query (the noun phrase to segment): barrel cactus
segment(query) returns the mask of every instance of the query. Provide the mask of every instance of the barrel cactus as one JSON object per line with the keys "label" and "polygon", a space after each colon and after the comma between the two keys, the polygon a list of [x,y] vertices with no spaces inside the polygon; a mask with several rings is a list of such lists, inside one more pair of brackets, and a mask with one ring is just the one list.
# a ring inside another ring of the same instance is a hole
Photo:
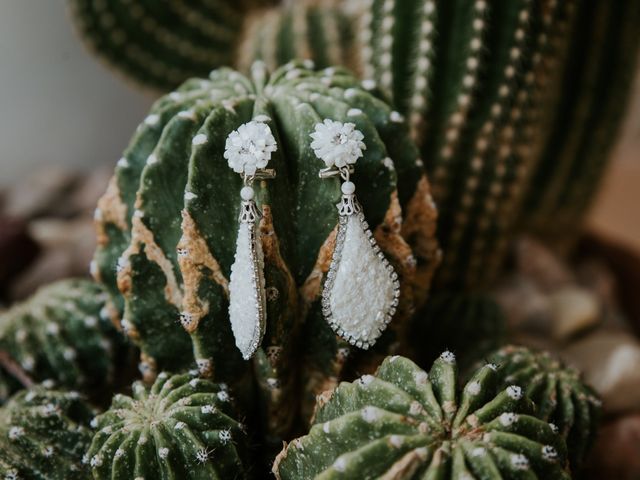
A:
{"label": "barrel cactus", "polygon": [[[260,386],[269,398],[283,400],[294,379],[291,356],[295,343],[304,341],[306,384],[313,394],[323,390],[325,379],[337,377],[349,344],[337,338],[323,318],[320,302],[322,284],[329,268],[338,217],[335,205],[341,197],[339,181],[322,180],[317,175],[323,165],[310,146],[315,125],[327,118],[352,124],[364,133],[366,150],[354,178],[366,218],[382,251],[399,275],[403,295],[386,344],[400,341],[410,312],[424,300],[439,253],[435,235],[435,209],[417,151],[399,114],[361,87],[358,81],[341,69],[317,72],[300,63],[291,63],[269,75],[262,63],[255,63],[250,79],[229,69],[215,70],[208,79],[191,79],[176,91],[158,100],[138,130],[116,168],[114,176],[96,211],[98,246],[92,271],[123,309],[122,328],[142,348],[142,369],[151,379],[155,370],[188,367],[195,361],[202,375],[221,381],[241,384],[250,367],[234,346],[228,312],[229,279],[235,251],[242,178],[230,168],[224,156],[227,136],[249,121],[263,122],[273,133],[278,147],[269,164],[276,172],[275,179],[255,183],[256,198],[262,209],[260,227],[266,285],[267,328],[254,362]],[[275,408],[275,416],[287,413]]]}
{"label": "barrel cactus", "polygon": [[291,441],[276,459],[273,470],[277,478],[287,480],[318,478],[385,478],[408,479],[431,478],[542,478],[547,479],[570,478],[566,470],[566,447],[562,438],[549,424],[530,415],[533,406],[520,387],[513,385],[503,389],[497,389],[497,366],[489,364],[479,368],[461,392],[457,387],[457,369],[454,355],[448,351],[441,354],[428,373],[404,357],[388,357],[374,375],[366,375],[353,383],[343,383],[319,399],[313,425],[308,435]]}
{"label": "barrel cactus", "polygon": [[593,390],[582,382],[579,372],[566,366],[546,352],[536,352],[523,347],[507,346],[488,356],[489,360],[503,366],[498,372],[500,385],[513,384],[520,385],[536,405],[536,416],[555,425],[567,442],[572,469],[578,471],[595,437],[601,412],[601,401]]}
{"label": "barrel cactus", "polygon": [[59,386],[95,392],[110,385],[114,380],[114,368],[126,358],[124,342],[112,321],[117,320],[117,311],[110,305],[106,291],[99,285],[88,280],[74,279],[60,281],[44,287],[24,302],[15,306],[0,316],[0,369],[4,370],[0,380],[6,385],[0,391],[13,392],[22,384],[27,385],[47,379],[54,380]]}
{"label": "barrel cactus", "polygon": [[61,391],[50,389],[49,381],[15,394],[0,411],[0,478],[7,479],[61,480],[74,479],[83,480],[87,478],[87,471],[82,462],[82,457],[91,442],[90,421],[93,417],[93,412],[82,399],[77,391]]}
{"label": "barrel cactus", "polygon": [[177,478],[182,479],[238,479],[247,478],[244,463],[246,444],[244,428],[236,419],[229,392],[226,387],[197,377],[197,371],[192,374],[171,375],[161,372],[152,387],[146,387],[141,381],[133,384],[133,397],[116,395],[109,410],[95,418],[91,425],[97,430],[83,460],[90,465],[95,480],[116,478],[131,479]]}

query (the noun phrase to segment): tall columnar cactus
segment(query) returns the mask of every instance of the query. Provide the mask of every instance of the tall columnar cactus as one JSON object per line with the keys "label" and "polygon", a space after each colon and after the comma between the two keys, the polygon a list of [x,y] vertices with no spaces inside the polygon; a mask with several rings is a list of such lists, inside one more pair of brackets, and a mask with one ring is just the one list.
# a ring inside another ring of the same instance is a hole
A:
{"label": "tall columnar cactus", "polygon": [[3,372],[0,381],[6,385],[0,391],[0,404],[3,399],[2,392],[9,394],[23,384],[51,379],[61,386],[94,392],[104,388],[113,382],[114,368],[125,360],[126,354],[123,339],[111,321],[117,319],[117,311],[109,304],[107,292],[99,285],[87,280],[74,279],[60,281],[43,288],[23,303],[15,306],[0,316],[0,368]]}
{"label": "tall columnar cactus", "polygon": [[[622,114],[640,40],[640,5],[633,0],[615,2],[538,0],[492,1],[480,0],[351,0],[320,2],[312,0],[250,16],[239,57],[242,65],[257,57],[274,66],[291,56],[338,62],[344,61],[360,75],[366,86],[381,88],[398,111],[408,118],[433,183],[435,200],[439,207],[439,235],[445,255],[438,283],[441,287],[480,287],[495,275],[514,231],[535,229],[543,234],[555,232],[566,239],[578,231],[580,220],[596,188]],[[344,25],[342,35],[320,35],[314,26],[325,15]],[[342,16],[331,12],[342,10]]]}
{"label": "tall columnar cactus", "polygon": [[85,403],[77,392],[53,391],[43,384],[17,393],[0,411],[0,478],[14,480],[24,479],[45,480],[85,480],[88,473],[81,460],[91,441],[91,431],[88,425],[94,413]]}
{"label": "tall columnar cactus", "polygon": [[496,388],[497,378],[496,366],[490,364],[480,368],[462,390],[458,391],[455,358],[451,352],[445,352],[436,360],[428,374],[404,357],[390,357],[385,360],[375,375],[366,375],[353,383],[342,383],[332,392],[328,392],[319,399],[313,426],[308,434],[289,443],[277,458],[273,470],[277,478],[284,480],[321,479],[392,478],[400,480],[419,479],[457,479],[476,478],[497,479],[536,478],[549,480],[570,478],[566,470],[566,447],[562,438],[549,424],[530,415],[533,406],[520,387]]}
{"label": "tall columnar cactus", "polygon": [[[256,119],[269,125],[278,145],[268,167],[276,170],[276,179],[256,183],[256,198],[263,211],[260,227],[265,266],[267,315],[266,334],[253,362],[262,391],[275,403],[282,402],[295,381],[292,371],[294,346],[303,346],[307,388],[313,393],[321,391],[327,378],[337,379],[349,344],[337,338],[322,316],[320,301],[322,284],[330,265],[338,219],[336,207],[341,195],[339,181],[320,180],[318,173],[324,165],[315,155],[309,143],[316,124],[327,118],[352,123],[364,133],[366,149],[354,177],[366,218],[382,251],[400,276],[402,294],[398,311],[383,345],[400,342],[409,313],[424,300],[439,253],[435,236],[435,209],[417,151],[400,116],[360,86],[359,82],[342,70],[315,72],[293,62],[269,76],[262,63],[256,63],[249,79],[227,68],[212,72],[209,79],[191,79],[176,91],[158,100],[119,161],[114,176],[95,213],[99,244],[93,269],[96,278],[104,282],[116,301],[124,305],[123,328],[142,348],[144,369],[151,375],[155,368],[177,369],[195,362],[203,375],[230,383],[240,383],[250,364],[243,361],[233,342],[228,314],[229,277],[236,245],[241,177],[228,166],[224,153],[227,136],[241,125]],[[274,407],[272,415],[289,417],[288,410]],[[283,429],[286,422],[275,419],[273,423]]]}
{"label": "tall columnar cactus", "polygon": [[204,75],[214,67],[234,64],[234,52],[248,11],[274,4],[276,0],[240,0],[232,2],[224,0],[193,0],[167,3],[118,0],[69,0],[69,6],[79,32],[90,48],[99,56],[128,77],[145,86],[165,90],[175,87],[191,76]]}
{"label": "tall columnar cactus", "polygon": [[[594,0],[523,0],[490,2],[486,0],[301,0],[277,3],[269,10],[248,8],[251,2],[237,2],[230,6],[193,0],[168,7],[176,12],[134,1],[131,8],[110,8],[106,2],[73,1],[78,7],[80,24],[90,42],[101,46],[98,51],[128,63],[136,78],[148,81],[149,72],[160,71],[156,84],[173,84],[225,62],[245,69],[258,57],[274,68],[293,58],[312,59],[320,66],[331,64],[348,65],[369,85],[379,85],[399,111],[409,118],[415,138],[420,142],[427,169],[433,180],[435,198],[442,212],[439,228],[445,255],[439,285],[480,287],[495,275],[514,232],[528,230],[564,243],[574,237],[598,186],[624,110],[640,42],[640,6],[636,0],[601,2]],[[199,24],[218,32],[224,21],[233,33],[221,43],[218,35],[201,42]],[[221,15],[231,8],[237,15]],[[123,44],[113,48],[115,38]]]}
{"label": "tall columnar cactus", "polygon": [[421,366],[430,365],[445,348],[455,353],[460,367],[463,371],[491,352],[504,345],[506,336],[506,320],[501,308],[490,296],[482,294],[460,293],[455,294],[437,293],[430,297],[424,308],[414,316],[411,326],[411,338],[410,342],[413,359]]}
{"label": "tall columnar cactus", "polygon": [[521,385],[536,405],[536,416],[557,426],[560,433],[567,441],[572,468],[575,472],[579,469],[595,437],[601,412],[601,402],[596,393],[582,382],[578,371],[565,366],[545,352],[535,352],[523,347],[507,346],[489,356],[489,360],[503,366],[499,371],[499,381],[501,385],[512,384]]}
{"label": "tall columnar cactus", "polygon": [[89,465],[95,480],[118,478],[127,479],[154,479],[158,478],[193,479],[246,479],[246,471],[243,463],[246,452],[244,427],[236,420],[229,393],[226,387],[197,377],[197,371],[192,374],[169,375],[163,372],[159,374],[154,384],[149,388],[137,381],[133,386],[133,397],[116,395],[109,410],[95,418],[91,425],[97,429],[84,460]]}

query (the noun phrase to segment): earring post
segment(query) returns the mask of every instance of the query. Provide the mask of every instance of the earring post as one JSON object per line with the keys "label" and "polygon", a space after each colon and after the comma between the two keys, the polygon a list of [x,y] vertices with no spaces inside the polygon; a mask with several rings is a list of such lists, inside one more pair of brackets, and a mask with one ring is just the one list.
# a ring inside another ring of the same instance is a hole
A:
{"label": "earring post", "polygon": [[[319,178],[324,179],[342,175],[342,172],[341,170],[335,167],[328,167],[319,171]],[[350,175],[354,173],[355,169],[352,165],[348,165],[347,169]]]}

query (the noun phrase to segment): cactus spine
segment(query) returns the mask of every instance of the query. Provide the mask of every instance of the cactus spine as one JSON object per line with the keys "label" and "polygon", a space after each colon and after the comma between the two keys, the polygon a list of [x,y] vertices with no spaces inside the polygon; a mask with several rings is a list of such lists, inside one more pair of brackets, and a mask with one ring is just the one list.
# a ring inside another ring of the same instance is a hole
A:
{"label": "cactus spine", "polygon": [[517,385],[498,390],[496,367],[490,364],[478,369],[462,391],[458,391],[455,358],[451,352],[444,352],[434,363],[428,374],[404,357],[389,357],[384,361],[375,375],[366,375],[353,383],[342,383],[335,390],[320,397],[313,425],[308,435],[294,440],[286,446],[276,460],[273,470],[277,478],[284,480],[350,478],[394,478],[403,480],[429,478],[449,479],[460,478],[529,478],[562,479],[570,478],[566,470],[566,449],[563,439],[545,422],[530,415],[533,405]]}
{"label": "cactus spine", "polygon": [[77,392],[66,392],[49,389],[49,381],[16,394],[0,411],[0,477],[4,479],[45,479],[50,480],[87,479],[87,472],[81,461],[82,455],[90,443],[91,437],[89,422],[93,416],[92,410],[86,405]]}
{"label": "cactus spine", "polygon": [[[104,389],[114,381],[114,368],[126,358],[126,351],[121,336],[112,322],[118,314],[108,301],[108,296],[102,287],[91,281],[76,279],[57,282],[41,289],[31,298],[0,315],[0,352],[2,356],[0,368],[5,385],[1,390],[8,394],[17,389],[21,383],[28,385],[35,381],[54,380],[57,385],[95,393]],[[0,396],[0,402],[5,398]]]}

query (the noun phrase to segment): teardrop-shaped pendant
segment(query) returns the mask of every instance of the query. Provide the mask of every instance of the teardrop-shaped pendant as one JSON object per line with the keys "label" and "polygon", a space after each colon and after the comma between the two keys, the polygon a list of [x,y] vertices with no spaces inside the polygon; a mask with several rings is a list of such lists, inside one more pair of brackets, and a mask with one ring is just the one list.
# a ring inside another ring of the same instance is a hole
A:
{"label": "teardrop-shaped pendant", "polygon": [[245,360],[251,358],[259,346],[265,331],[266,310],[264,268],[264,259],[257,221],[259,215],[254,200],[245,200],[242,204],[242,208],[236,244],[235,260],[231,268],[229,288],[229,315],[236,344]]}
{"label": "teardrop-shaped pendant", "polygon": [[339,208],[340,218],[335,247],[329,271],[324,286],[322,297],[323,314],[335,332],[350,343],[360,348],[366,349],[373,345],[392,319],[399,301],[400,289],[398,276],[379,248],[365,219],[357,200],[353,194],[344,194]]}

